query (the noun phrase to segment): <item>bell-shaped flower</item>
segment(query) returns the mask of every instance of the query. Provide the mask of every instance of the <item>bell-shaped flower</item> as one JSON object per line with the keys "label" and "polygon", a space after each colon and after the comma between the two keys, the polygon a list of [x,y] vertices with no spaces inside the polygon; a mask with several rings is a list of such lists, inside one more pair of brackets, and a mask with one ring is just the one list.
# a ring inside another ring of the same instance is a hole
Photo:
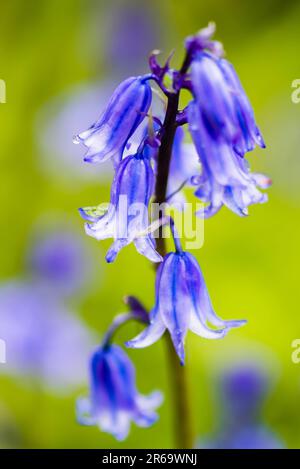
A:
{"label": "bell-shaped flower", "polygon": [[232,147],[221,135],[217,136],[212,136],[204,122],[204,118],[195,102],[191,102],[188,111],[189,129],[198,153],[202,167],[201,175],[193,178],[193,183],[199,187],[195,195],[200,198],[203,202],[209,204],[198,214],[207,217],[214,215],[224,204],[239,216],[246,216],[248,213],[248,205],[267,202],[267,195],[260,192],[257,187],[265,189],[272,183],[269,178],[261,174],[251,173],[247,165],[247,161],[236,153]]}
{"label": "bell-shaped flower", "polygon": [[259,363],[246,361],[240,361],[229,367],[223,364],[222,369],[222,373],[217,382],[216,387],[220,394],[219,398],[218,423],[214,433],[205,441],[201,441],[199,446],[203,448],[220,449],[275,449],[284,448],[284,443],[279,436],[265,424],[263,416],[263,408],[270,390],[271,376],[267,369]]}
{"label": "bell-shaped flower", "polygon": [[114,92],[110,100],[106,109],[99,119],[87,130],[81,133],[75,137],[74,143],[83,143],[88,149],[83,161],[94,163],[97,162],[103,162],[111,158],[117,161],[121,159],[122,154],[127,142],[145,117],[150,107],[152,96],[152,92],[149,83],[149,75],[134,77],[129,78],[121,83]]}
{"label": "bell-shaped flower", "polygon": [[138,348],[147,347],[155,342],[162,336],[166,329],[169,331],[173,344],[182,364],[185,356],[184,347],[185,339],[188,329],[204,338],[211,339],[223,338],[230,328],[243,325],[246,321],[226,321],[219,318],[214,311],[209,296],[201,270],[194,256],[187,252],[182,251],[177,240],[176,251],[167,254],[157,271],[156,284],[156,301],[154,309],[150,312],[150,325],[135,338],[127,343],[127,347]]}
{"label": "bell-shaped flower", "polygon": [[218,138],[221,136],[229,143],[231,143],[236,152],[243,156],[245,153],[254,149],[255,145],[265,147],[264,141],[256,124],[254,116],[253,110],[234,69],[232,65],[227,61],[214,56],[205,52],[196,55],[195,59],[192,63],[191,70],[192,88],[195,98],[200,110],[205,127],[212,138]]}
{"label": "bell-shaped flower", "polygon": [[80,398],[77,402],[77,420],[83,425],[96,425],[104,432],[110,433],[118,440],[124,440],[129,433],[131,421],[134,421],[139,427],[148,427],[154,424],[158,418],[158,416],[155,410],[162,402],[162,396],[160,392],[156,391],[147,396],[140,395],[136,388],[135,371],[134,367],[129,358],[121,348],[115,345],[107,345],[97,349],[93,355],[90,362],[90,394],[89,398]]}
{"label": "bell-shaped flower", "polygon": [[111,198],[108,210],[104,215],[99,216],[92,210],[88,208],[80,210],[82,217],[92,222],[85,225],[86,233],[98,240],[109,238],[114,238],[115,242],[113,243],[106,256],[107,262],[113,262],[121,248],[133,242],[138,252],[146,257],[153,262],[160,262],[163,258],[156,252],[154,240],[149,230],[149,220],[148,205],[154,189],[154,175],[150,160],[144,151],[134,155],[130,155],[121,161],[117,168],[114,178],[111,190]]}

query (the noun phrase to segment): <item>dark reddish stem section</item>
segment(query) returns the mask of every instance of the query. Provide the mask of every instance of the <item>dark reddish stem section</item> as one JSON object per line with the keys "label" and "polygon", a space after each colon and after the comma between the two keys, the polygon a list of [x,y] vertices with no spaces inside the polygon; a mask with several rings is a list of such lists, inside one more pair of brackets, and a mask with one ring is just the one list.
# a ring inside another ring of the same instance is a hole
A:
{"label": "dark reddish stem section", "polygon": [[[180,363],[171,340],[169,334],[165,334],[170,368],[171,391],[173,395],[174,417],[173,425],[176,442],[176,448],[193,448],[194,444],[194,440],[192,420],[186,370]],[[176,120],[178,112],[179,98],[180,90],[168,94],[168,103],[165,118],[162,129],[161,143],[158,155],[156,184],[155,191],[155,202],[161,204],[166,203],[167,193],[166,195],[172,150],[177,124]],[[157,251],[164,257],[166,254],[166,244],[161,227],[157,241]],[[187,71],[190,62],[189,55],[187,53],[180,72],[182,75]],[[160,210],[159,216],[160,220],[164,215]]]}

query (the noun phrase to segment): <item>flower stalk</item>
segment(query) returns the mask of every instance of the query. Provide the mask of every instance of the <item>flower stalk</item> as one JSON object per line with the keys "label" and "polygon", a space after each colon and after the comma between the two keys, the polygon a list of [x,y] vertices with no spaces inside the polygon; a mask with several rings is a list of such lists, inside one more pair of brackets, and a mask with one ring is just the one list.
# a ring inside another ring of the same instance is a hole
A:
{"label": "flower stalk", "polygon": [[[194,439],[192,419],[189,397],[186,367],[181,366],[172,342],[170,337],[167,333],[165,336],[169,365],[170,381],[170,387],[173,393],[173,399],[174,417],[173,426],[175,433],[175,444],[177,449],[188,448],[193,448],[194,444]],[[170,164],[174,139],[176,130],[176,119],[178,110],[179,98],[179,91],[168,97],[168,102],[165,119],[163,125],[164,131],[158,155],[158,161],[157,176],[155,190],[155,202],[161,204],[165,203],[167,196],[167,188]],[[156,247],[159,254],[163,257],[167,254],[166,245],[161,226],[158,238],[156,240]],[[164,214],[160,212],[158,217],[162,218]],[[186,58],[184,64],[186,67]]]}

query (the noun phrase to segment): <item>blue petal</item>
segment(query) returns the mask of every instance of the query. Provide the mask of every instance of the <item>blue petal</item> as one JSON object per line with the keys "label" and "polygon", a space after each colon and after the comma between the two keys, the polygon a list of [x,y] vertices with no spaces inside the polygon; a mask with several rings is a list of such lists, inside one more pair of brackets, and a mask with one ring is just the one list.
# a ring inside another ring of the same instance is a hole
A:
{"label": "blue petal", "polygon": [[236,138],[239,131],[236,120],[234,104],[232,95],[220,68],[217,61],[210,55],[205,53],[200,53],[192,63],[191,72],[192,83],[197,102],[201,111],[205,124],[207,130],[213,138],[217,138],[221,134],[225,137],[227,141],[232,142]]}
{"label": "blue petal", "polygon": [[161,255],[157,252],[155,248],[155,244],[153,240],[150,236],[144,236],[146,237],[141,237],[137,238],[134,240],[134,244],[138,252],[147,258],[152,262],[157,263],[162,261],[163,259]]}
{"label": "blue petal", "polygon": [[[185,253],[185,260],[190,276],[189,282],[191,294],[192,294],[194,303],[194,309],[195,315],[202,325],[208,322],[214,326],[224,328],[238,327],[243,325],[247,322],[243,320],[221,320],[216,314],[212,306],[205,282],[204,278],[197,260],[189,253]],[[225,330],[221,331],[213,331],[213,333],[224,334]]]}
{"label": "blue petal", "polygon": [[174,346],[182,363],[184,362],[184,342],[189,324],[192,306],[185,280],[186,274],[185,262],[181,254],[175,253],[171,253],[163,262],[158,290],[156,293],[159,298],[159,314],[170,333]]}
{"label": "blue petal", "polygon": [[120,152],[122,152],[128,140],[146,116],[151,103],[152,96],[151,89],[146,77],[131,77],[120,84],[114,92],[110,101],[105,111],[98,121],[94,124],[86,131],[78,135],[75,140],[77,142],[82,142],[88,149],[84,159],[87,162],[103,162],[110,158],[120,159]]}
{"label": "blue petal", "polygon": [[126,342],[126,346],[130,348],[144,348],[149,346],[159,340],[165,331],[166,327],[160,317],[156,315],[148,327],[141,332],[138,336],[131,340]]}

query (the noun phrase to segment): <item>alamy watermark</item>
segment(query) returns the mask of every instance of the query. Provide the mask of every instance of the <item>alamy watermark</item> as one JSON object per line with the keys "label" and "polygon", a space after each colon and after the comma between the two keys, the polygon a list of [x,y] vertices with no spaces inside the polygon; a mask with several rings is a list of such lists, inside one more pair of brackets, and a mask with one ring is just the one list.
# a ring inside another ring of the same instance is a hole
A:
{"label": "alamy watermark", "polygon": [[[160,237],[167,238],[171,238],[171,232],[169,228],[169,222],[170,216],[173,220],[176,228],[176,237],[185,240],[185,246],[187,250],[200,249],[204,243],[204,204],[199,202],[195,203],[188,203],[190,202],[168,204],[167,202],[159,204],[154,202],[150,204],[150,207],[142,203],[130,203],[126,194],[121,194],[118,199],[117,205],[109,203],[103,203],[96,207],[87,207],[83,209],[86,218],[89,222],[91,229],[96,232],[104,228],[116,239],[132,239],[145,236],[150,234],[154,239]],[[195,211],[198,216],[195,217]]]}
{"label": "alamy watermark", "polygon": [[292,93],[291,94],[291,99],[294,104],[296,104],[300,103],[300,79],[294,79],[291,85],[293,89]]}
{"label": "alamy watermark", "polygon": [[299,364],[300,362],[300,339],[294,339],[291,344],[291,347],[294,349],[291,355],[291,359],[294,364]]}
{"label": "alamy watermark", "polygon": [[6,344],[4,340],[2,339],[0,339],[0,364],[5,364],[6,362]]}
{"label": "alamy watermark", "polygon": [[4,80],[0,79],[0,103],[4,104],[5,102],[6,104],[6,84]]}

